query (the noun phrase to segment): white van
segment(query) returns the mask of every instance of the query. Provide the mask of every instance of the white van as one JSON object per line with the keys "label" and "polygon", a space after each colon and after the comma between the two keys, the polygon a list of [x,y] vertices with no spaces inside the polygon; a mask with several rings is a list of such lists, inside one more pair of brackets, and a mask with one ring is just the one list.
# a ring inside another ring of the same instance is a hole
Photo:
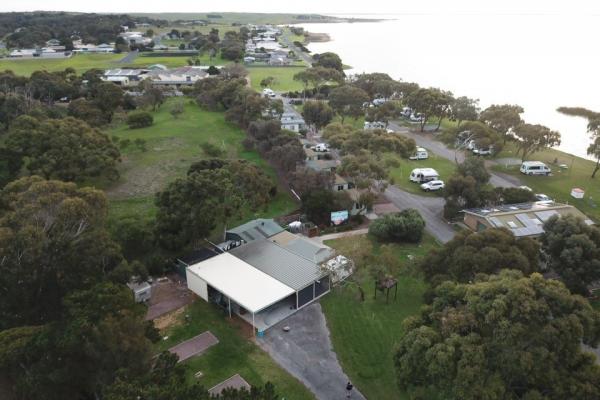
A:
{"label": "white van", "polygon": [[428,159],[428,153],[426,149],[421,147],[417,147],[416,152],[415,151],[414,155],[410,156],[409,159],[414,160],[419,160]]}
{"label": "white van", "polygon": [[417,168],[412,171],[410,175],[410,182],[423,183],[435,180],[439,180],[439,174],[435,169],[431,168]]}
{"label": "white van", "polygon": [[315,146],[314,146],[313,150],[317,152],[328,152],[329,150],[329,145],[325,143],[320,143]]}
{"label": "white van", "polygon": [[538,161],[526,161],[521,164],[520,172],[526,175],[550,175],[551,170],[545,163]]}
{"label": "white van", "polygon": [[276,97],[276,94],[273,90],[269,88],[265,88],[264,90],[263,88],[263,96],[270,98],[272,98]]}

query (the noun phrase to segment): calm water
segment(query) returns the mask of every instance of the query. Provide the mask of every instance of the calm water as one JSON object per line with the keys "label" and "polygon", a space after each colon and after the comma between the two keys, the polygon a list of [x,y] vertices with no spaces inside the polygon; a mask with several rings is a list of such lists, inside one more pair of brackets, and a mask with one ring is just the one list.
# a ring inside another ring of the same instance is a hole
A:
{"label": "calm water", "polygon": [[600,54],[597,50],[597,42],[600,37],[600,16],[585,15],[569,16],[545,15],[464,15],[405,15],[387,16],[395,19],[376,23],[332,24],[309,24],[304,26],[308,31],[329,33],[333,41],[325,43],[311,43],[308,48],[315,53],[333,51],[339,54],[345,63],[354,67],[349,73],[372,72],[386,72],[394,78],[417,82],[423,86],[433,86],[452,91],[457,96],[464,95],[479,99],[482,109],[493,103],[517,103],[525,108],[524,120],[531,123],[539,123],[559,131],[562,135],[561,150],[580,156],[586,156],[586,149],[589,143],[585,119],[564,116],[554,110],[560,106],[580,106],[600,111]]}

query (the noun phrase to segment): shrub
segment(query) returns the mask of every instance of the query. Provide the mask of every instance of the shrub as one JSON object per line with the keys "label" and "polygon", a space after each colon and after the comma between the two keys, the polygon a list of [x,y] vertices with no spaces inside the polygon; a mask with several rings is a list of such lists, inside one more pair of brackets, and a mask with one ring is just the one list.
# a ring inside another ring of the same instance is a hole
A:
{"label": "shrub", "polygon": [[411,208],[398,213],[390,214],[376,220],[369,225],[369,233],[374,236],[377,240],[384,242],[411,242],[415,243],[421,240],[425,223],[419,212]]}
{"label": "shrub", "polygon": [[200,146],[205,154],[210,157],[215,157],[217,158],[222,156],[224,152],[223,151],[220,147],[212,143],[206,142],[200,145]]}
{"label": "shrub", "polygon": [[153,125],[153,116],[149,113],[145,111],[137,111],[135,112],[131,112],[127,117],[126,122],[130,129],[134,129],[146,127]]}

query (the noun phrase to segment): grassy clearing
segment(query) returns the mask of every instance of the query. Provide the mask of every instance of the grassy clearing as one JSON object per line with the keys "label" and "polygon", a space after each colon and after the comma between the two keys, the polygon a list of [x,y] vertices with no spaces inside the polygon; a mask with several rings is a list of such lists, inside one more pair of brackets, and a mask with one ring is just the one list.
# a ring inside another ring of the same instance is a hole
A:
{"label": "grassy clearing", "polygon": [[421,195],[436,196],[440,196],[442,192],[425,192],[420,189],[420,185],[412,182],[409,179],[411,171],[416,168],[434,168],[440,175],[440,179],[446,181],[454,172],[456,167],[455,163],[435,154],[429,151],[429,158],[425,160],[408,160],[394,155],[393,158],[399,162],[399,166],[391,169],[389,175],[393,180],[395,185],[408,192]]}
{"label": "grassy clearing", "polygon": [[[200,370],[204,374],[199,380],[207,389],[238,373],[253,386],[260,386],[269,381],[275,385],[278,392],[287,399],[292,400],[314,399],[313,395],[302,384],[280,367],[262,350],[247,337],[249,330],[244,330],[240,322],[236,320],[229,320],[223,311],[199,299],[187,308],[184,314],[180,316],[179,324],[163,332],[163,336],[168,336],[168,340],[158,343],[156,351],[164,350],[209,329],[219,339],[219,343],[200,356],[193,357],[183,362],[187,370],[187,379],[190,383],[198,381],[193,375]],[[186,313],[189,317],[188,322],[184,321]]]}
{"label": "grassy clearing", "polygon": [[276,91],[298,91],[303,89],[302,83],[294,80],[293,76],[304,69],[305,67],[297,66],[299,67],[248,67],[252,88],[258,91],[262,90],[260,83],[264,78],[270,77],[274,77],[275,81],[271,88]]}
{"label": "grassy clearing", "polygon": [[[519,166],[495,166],[493,169],[499,172],[507,173],[519,177],[524,184],[530,187],[537,193],[543,193],[560,202],[567,202],[573,205],[595,220],[600,222],[600,172],[595,179],[591,178],[595,163],[554,149],[548,149],[534,154],[528,157],[529,160],[536,160],[544,162],[552,169],[553,175],[548,177],[542,176],[525,176],[519,172]],[[509,143],[498,157],[518,157],[514,145]],[[576,199],[570,196],[571,189],[577,187],[585,190],[585,199]],[[563,170],[557,166],[565,163],[569,168]]]}
{"label": "grassy clearing", "polygon": [[[121,177],[119,181],[105,187],[110,198],[110,218],[121,218],[128,215],[140,218],[150,218],[155,214],[154,194],[176,178],[185,176],[187,170],[192,163],[206,157],[199,146],[203,143],[210,142],[221,147],[228,158],[242,158],[254,163],[266,172],[272,179],[276,178],[274,170],[254,151],[245,151],[241,144],[246,135],[241,129],[225,121],[223,113],[202,110],[190,100],[186,98],[184,113],[175,120],[169,113],[174,100],[167,101],[154,115],[154,124],[150,127],[132,130],[123,124],[107,132],[111,136],[132,141],[138,138],[145,139],[147,151],[143,151],[131,145],[121,149],[123,161],[120,166]],[[294,209],[295,205],[285,190],[281,190],[266,210],[254,214],[248,210],[244,212],[244,220],[260,216],[268,217],[283,214]]]}
{"label": "grassy clearing", "polygon": [[[401,262],[401,271],[398,276],[398,293],[397,300],[393,301],[393,293],[390,293],[390,303],[385,305],[385,297],[381,295],[373,300],[373,283],[367,282],[364,286],[367,294],[365,302],[359,302],[357,291],[350,286],[335,289],[321,301],[331,333],[334,348],[345,372],[365,396],[370,399],[407,399],[406,394],[400,392],[396,385],[393,361],[394,350],[403,333],[402,322],[406,317],[418,314],[426,284],[406,271],[410,261],[408,256],[421,257],[437,246],[433,238],[426,236],[420,245],[404,244],[393,245],[394,254]],[[369,236],[354,236],[325,242],[344,255],[344,250],[355,245],[356,241],[370,241]],[[373,241],[375,254],[379,254],[379,246]]]}
{"label": "grassy clearing", "polygon": [[[134,13],[128,15],[139,16],[157,19],[165,19],[169,21],[184,20],[210,20],[209,28],[214,24],[225,25],[231,25],[232,23],[247,24],[274,24],[279,25],[297,23],[322,22],[336,22],[340,20],[338,18],[313,14],[302,14],[302,18],[299,18],[299,14],[271,13],[247,13],[225,12],[218,12],[214,13]],[[196,27],[187,26],[187,30],[195,30]],[[219,18],[208,18],[209,14],[216,16]]]}
{"label": "grassy clearing", "polygon": [[119,66],[116,62],[126,56],[126,54],[114,54],[76,54],[70,58],[62,59],[25,59],[21,60],[5,59],[0,59],[0,70],[12,70],[16,75],[29,76],[34,72],[40,70],[45,70],[49,72],[63,71],[67,68],[74,68],[80,74],[90,69],[97,68],[104,69]]}

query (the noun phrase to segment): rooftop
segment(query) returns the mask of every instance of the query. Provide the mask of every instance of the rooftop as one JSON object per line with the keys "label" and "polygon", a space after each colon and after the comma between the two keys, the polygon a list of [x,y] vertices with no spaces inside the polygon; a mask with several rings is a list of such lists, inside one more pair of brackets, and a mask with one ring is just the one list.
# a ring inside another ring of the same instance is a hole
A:
{"label": "rooftop", "polygon": [[305,162],[307,167],[317,171],[328,170],[333,169],[331,168],[336,168],[338,165],[336,160],[309,160]]}
{"label": "rooftop", "polygon": [[550,218],[555,215],[561,216],[568,215],[574,215],[583,219],[589,226],[595,223],[587,217],[580,211],[571,205],[564,204],[548,201],[537,202],[502,205],[486,208],[477,208],[462,210],[467,214],[471,214],[486,219],[492,227],[503,228],[507,228],[512,231],[515,236],[531,236],[543,234],[543,224]]}
{"label": "rooftop", "polygon": [[299,290],[310,284],[324,275],[319,265],[313,261],[303,257],[269,240],[263,239],[254,241],[233,249],[229,253],[233,255],[289,287],[295,290]]}
{"label": "rooftop", "polygon": [[284,231],[269,238],[269,240],[280,245],[280,246],[293,253],[316,263],[321,263],[326,261],[333,257],[335,252],[332,248],[299,235],[296,235],[287,231]]}
{"label": "rooftop", "polygon": [[285,230],[272,219],[255,219],[237,227],[228,230],[227,233],[237,234],[240,237],[247,242],[250,242],[259,239],[266,239]]}

